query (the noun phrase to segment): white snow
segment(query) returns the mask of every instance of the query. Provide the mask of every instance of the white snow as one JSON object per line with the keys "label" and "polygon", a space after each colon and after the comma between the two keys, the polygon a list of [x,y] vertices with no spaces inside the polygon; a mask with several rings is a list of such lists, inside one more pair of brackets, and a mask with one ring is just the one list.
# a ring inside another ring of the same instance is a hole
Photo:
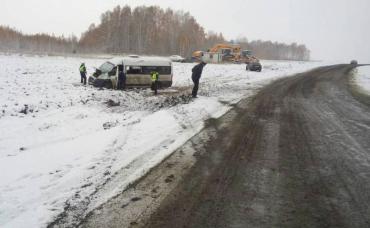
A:
{"label": "white snow", "polygon": [[360,87],[362,91],[370,95],[370,66],[362,66],[357,68],[357,74],[355,78],[355,83]]}
{"label": "white snow", "polygon": [[[0,227],[44,227],[63,211],[67,201],[69,205],[85,205],[81,213],[85,214],[121,191],[169,155],[203,128],[205,120],[221,116],[243,97],[250,96],[259,88],[274,79],[311,69],[324,64],[320,62],[263,61],[263,73],[245,71],[244,65],[207,65],[204,70],[199,91],[200,98],[193,100],[181,94],[189,94],[192,84],[190,79],[192,64],[174,63],[174,87],[161,92],[159,96],[154,97],[150,90],[133,90],[125,91],[99,90],[93,87],[80,85],[78,69],[81,62],[85,62],[91,74],[94,66],[99,66],[105,59],[11,55],[0,55]],[[109,107],[104,103],[110,99],[121,104],[116,107]]]}

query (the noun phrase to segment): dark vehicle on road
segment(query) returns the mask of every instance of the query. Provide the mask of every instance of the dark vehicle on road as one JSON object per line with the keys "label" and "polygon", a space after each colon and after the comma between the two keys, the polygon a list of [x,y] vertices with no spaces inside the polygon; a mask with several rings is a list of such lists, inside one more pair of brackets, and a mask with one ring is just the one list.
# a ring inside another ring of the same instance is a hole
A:
{"label": "dark vehicle on road", "polygon": [[259,61],[257,62],[253,62],[247,63],[246,68],[247,72],[248,70],[251,71],[256,71],[261,72],[262,70],[262,66],[260,62]]}

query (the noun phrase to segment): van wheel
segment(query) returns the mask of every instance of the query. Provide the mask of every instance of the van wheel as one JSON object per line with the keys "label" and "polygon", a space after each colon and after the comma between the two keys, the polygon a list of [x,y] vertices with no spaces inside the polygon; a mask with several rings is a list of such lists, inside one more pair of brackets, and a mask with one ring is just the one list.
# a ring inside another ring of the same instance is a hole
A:
{"label": "van wheel", "polygon": [[112,83],[110,80],[107,80],[106,82],[105,80],[104,87],[108,89],[112,89],[113,88]]}

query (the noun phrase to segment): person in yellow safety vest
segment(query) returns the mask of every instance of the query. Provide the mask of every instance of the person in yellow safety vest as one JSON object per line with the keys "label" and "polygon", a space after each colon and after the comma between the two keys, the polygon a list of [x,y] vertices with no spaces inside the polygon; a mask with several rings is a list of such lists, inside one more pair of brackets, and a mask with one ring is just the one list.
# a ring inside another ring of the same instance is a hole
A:
{"label": "person in yellow safety vest", "polygon": [[80,70],[81,80],[81,84],[82,82],[85,86],[86,84],[86,72],[87,74],[85,63],[83,63],[80,65],[79,72]]}
{"label": "person in yellow safety vest", "polygon": [[159,73],[156,71],[152,71],[151,74],[151,88],[154,92],[155,95],[157,95],[158,85],[159,77]]}

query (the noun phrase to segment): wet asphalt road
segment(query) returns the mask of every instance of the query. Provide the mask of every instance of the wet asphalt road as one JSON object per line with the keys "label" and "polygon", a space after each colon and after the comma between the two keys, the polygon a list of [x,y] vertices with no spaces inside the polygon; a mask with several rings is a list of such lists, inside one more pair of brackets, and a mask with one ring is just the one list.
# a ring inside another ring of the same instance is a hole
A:
{"label": "wet asphalt road", "polygon": [[353,67],[349,65],[337,65],[317,69],[291,77],[279,80],[262,89],[252,100],[242,101],[231,111],[222,118],[210,122],[208,127],[218,129],[217,134],[203,146],[205,152],[198,156],[195,164],[149,218],[141,224],[135,222],[133,227],[244,227],[370,227],[370,106],[364,102],[368,98],[352,92],[348,82]]}

